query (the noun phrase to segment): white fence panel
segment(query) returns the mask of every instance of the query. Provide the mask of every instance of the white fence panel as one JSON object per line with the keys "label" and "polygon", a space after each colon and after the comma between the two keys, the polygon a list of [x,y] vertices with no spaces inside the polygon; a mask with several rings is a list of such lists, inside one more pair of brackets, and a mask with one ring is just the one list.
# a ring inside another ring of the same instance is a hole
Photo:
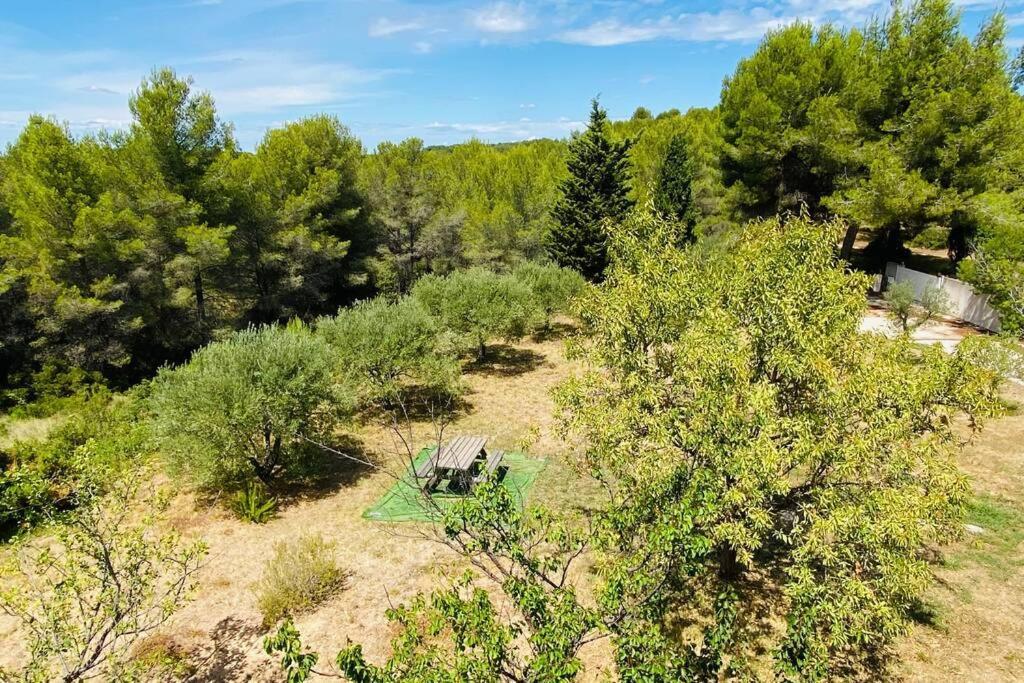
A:
{"label": "white fence panel", "polygon": [[950,304],[950,315],[990,331],[999,332],[1001,328],[1000,316],[989,303],[989,295],[976,293],[971,286],[959,280],[942,276],[935,276],[907,268],[900,264],[889,262],[886,267],[886,278],[895,282],[912,282],[917,299],[927,287],[937,287],[946,293]]}

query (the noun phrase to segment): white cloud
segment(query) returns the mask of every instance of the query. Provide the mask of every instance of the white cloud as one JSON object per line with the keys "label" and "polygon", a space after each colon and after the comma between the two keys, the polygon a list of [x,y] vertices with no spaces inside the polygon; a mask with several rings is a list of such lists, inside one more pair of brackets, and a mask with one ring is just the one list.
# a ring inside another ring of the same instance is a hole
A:
{"label": "white cloud", "polygon": [[413,51],[419,54],[427,54],[431,52],[433,48],[432,44],[430,42],[422,41],[418,41],[413,44]]}
{"label": "white cloud", "polygon": [[516,141],[534,139],[545,137],[562,137],[583,127],[586,123],[562,117],[554,121],[540,121],[524,118],[517,121],[507,121],[464,123],[454,123],[434,122],[426,126],[426,133],[444,136],[454,133],[462,136],[469,135],[492,141]]}
{"label": "white cloud", "polygon": [[401,22],[382,17],[377,19],[370,25],[368,33],[370,37],[388,37],[399,33],[417,30],[423,27],[419,22],[411,21]]}
{"label": "white cloud", "polygon": [[472,13],[472,23],[474,27],[481,31],[489,33],[516,33],[524,31],[529,28],[530,24],[525,8],[522,4],[514,5],[503,2],[499,2]]}
{"label": "white cloud", "polygon": [[532,103],[523,103],[518,106],[522,109],[532,109],[536,107],[536,104]]}
{"label": "white cloud", "polygon": [[754,8],[743,12],[731,10],[714,13],[706,12],[665,17],[633,23],[625,23],[617,19],[602,20],[581,28],[566,30],[556,37],[563,42],[591,46],[610,46],[664,39],[704,42],[721,41],[747,41],[759,39],[766,32],[797,20],[798,16],[775,14],[763,8]]}

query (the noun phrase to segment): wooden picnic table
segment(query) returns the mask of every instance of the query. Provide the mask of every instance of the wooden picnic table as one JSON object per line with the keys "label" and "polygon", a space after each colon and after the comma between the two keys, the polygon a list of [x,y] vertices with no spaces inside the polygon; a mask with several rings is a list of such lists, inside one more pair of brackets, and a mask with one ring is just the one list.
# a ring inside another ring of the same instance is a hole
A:
{"label": "wooden picnic table", "polygon": [[426,488],[432,488],[445,479],[454,480],[469,490],[498,468],[504,455],[503,451],[493,451],[489,453],[486,448],[487,436],[459,436],[437,448],[433,454],[416,468],[415,474],[418,479],[427,479]]}

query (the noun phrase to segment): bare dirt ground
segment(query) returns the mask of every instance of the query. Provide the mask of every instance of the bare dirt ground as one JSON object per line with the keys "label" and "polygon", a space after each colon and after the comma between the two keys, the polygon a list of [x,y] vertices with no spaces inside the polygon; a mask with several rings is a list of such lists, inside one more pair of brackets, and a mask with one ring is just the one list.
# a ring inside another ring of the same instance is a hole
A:
{"label": "bare dirt ground", "polygon": [[[262,652],[263,629],[252,590],[275,543],[311,531],[337,543],[338,561],[350,573],[346,588],[316,610],[295,619],[306,646],[321,654],[320,668],[328,669],[335,653],[350,640],[361,643],[372,662],[385,659],[393,633],[384,611],[436,585],[439,578],[459,572],[465,566],[450,550],[425,537],[423,525],[378,523],[361,518],[361,514],[391,486],[392,478],[371,468],[343,465],[327,485],[285,502],[276,518],[263,526],[242,522],[219,506],[182,491],[173,504],[171,522],[186,535],[204,537],[211,549],[195,600],[176,615],[159,636],[163,648],[185,654],[194,681],[281,681],[278,664]],[[942,551],[936,567],[937,583],[927,597],[910,636],[898,646],[893,678],[920,681],[1024,681],[1024,411],[1017,410],[993,422],[960,456],[980,500],[968,521],[983,530]],[[564,505],[587,499],[593,493],[566,465],[566,446],[555,434],[551,388],[575,370],[563,354],[563,339],[556,337],[497,347],[489,363],[467,368],[467,407],[446,433],[488,433],[495,447],[520,450],[549,461],[530,494],[530,500]],[[402,459],[382,425],[369,424],[351,428],[346,447],[384,467],[400,468]],[[605,645],[584,651],[585,681],[610,680],[612,673]],[[0,666],[13,664],[24,655],[12,624],[0,619]],[[433,430],[423,422],[416,430],[416,448],[430,441]],[[1011,386],[1008,401],[1024,403],[1024,387]],[[955,326],[945,330],[941,334],[960,335]]]}

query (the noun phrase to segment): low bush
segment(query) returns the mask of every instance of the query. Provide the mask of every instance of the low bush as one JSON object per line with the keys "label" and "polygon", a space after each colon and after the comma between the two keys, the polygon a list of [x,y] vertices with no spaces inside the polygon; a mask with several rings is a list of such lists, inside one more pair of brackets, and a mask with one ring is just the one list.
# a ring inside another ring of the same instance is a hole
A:
{"label": "low bush", "polygon": [[283,327],[252,328],[198,350],[186,365],[161,371],[154,381],[150,404],[154,436],[173,471],[187,476],[203,489],[240,490],[256,478],[266,484],[283,475],[299,475],[313,462],[316,452],[305,439],[328,440],[346,406],[334,382],[334,363],[329,345],[300,324]]}
{"label": "low bush", "polygon": [[270,496],[262,485],[251,482],[246,489],[237,493],[232,500],[232,509],[242,519],[257,524],[262,524],[267,522],[275,515],[278,502],[276,497]]}
{"label": "low bush", "polygon": [[458,393],[460,369],[456,355],[439,339],[437,323],[421,303],[411,298],[404,298],[394,303],[379,297],[342,310],[335,316],[317,321],[316,330],[332,347],[340,375],[356,396],[361,407],[387,405],[423,390],[432,396],[452,396]]}
{"label": "low bush", "polygon": [[511,341],[522,337],[540,320],[541,312],[529,287],[511,275],[498,274],[482,268],[472,268],[443,277],[429,275],[420,279],[413,288],[412,294],[438,322],[445,333],[453,335],[464,351],[475,351],[478,360],[486,355],[486,344],[495,337]]}
{"label": "low bush", "polygon": [[275,545],[273,557],[266,564],[263,575],[254,588],[257,604],[266,626],[272,625],[284,617],[311,610],[344,586],[346,574],[336,563],[336,543],[325,541],[320,535],[304,535],[290,541],[281,542]]}
{"label": "low bush", "polygon": [[76,409],[44,438],[18,441],[0,451],[0,536],[8,536],[29,528],[51,513],[74,508],[103,490],[109,481],[128,467],[135,464],[149,452],[145,422],[140,418],[141,402],[135,395],[141,391],[115,397],[105,390],[77,400]]}
{"label": "low bush", "polygon": [[559,267],[555,265],[532,262],[524,262],[515,268],[512,275],[529,288],[534,302],[543,314],[543,325],[547,328],[553,315],[567,311],[571,300],[585,288],[585,279],[576,271]]}

